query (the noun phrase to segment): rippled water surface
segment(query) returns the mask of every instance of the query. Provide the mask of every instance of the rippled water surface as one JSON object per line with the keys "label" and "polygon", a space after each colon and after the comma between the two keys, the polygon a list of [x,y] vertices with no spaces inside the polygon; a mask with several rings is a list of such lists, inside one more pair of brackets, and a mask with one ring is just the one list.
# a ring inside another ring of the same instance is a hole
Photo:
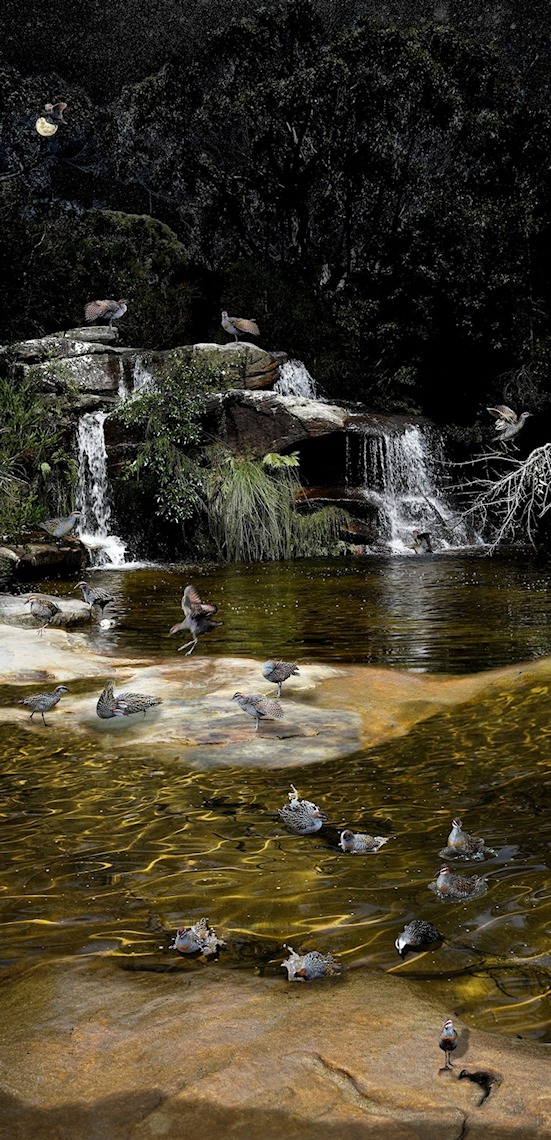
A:
{"label": "rippled water surface", "polygon": [[[289,775],[277,770],[186,771],[159,755],[97,754],[95,741],[56,741],[55,725],[42,735],[6,730],[0,747],[3,962],[35,956],[105,952],[150,968],[181,967],[181,960],[168,952],[164,933],[204,915],[230,943],[227,965],[253,965],[256,937],[271,943],[333,951],[347,964],[395,970],[404,977],[425,977],[428,987],[454,977],[456,1011],[473,1024],[550,1041],[551,932],[551,696],[544,682],[511,690],[505,682],[488,695],[424,722],[406,736],[354,757],[292,772],[301,794],[316,801],[330,817],[322,832],[303,838],[286,833],[276,813],[286,800]],[[190,580],[218,604],[225,626],[203,642],[201,653],[379,664],[432,672],[465,673],[548,655],[550,603],[548,565],[526,560],[504,561],[444,557],[230,567],[152,568],[97,574],[92,580],[115,590],[115,629],[88,635],[96,651],[175,657],[178,642],[162,636],[179,615],[180,590]],[[471,902],[443,903],[429,891],[454,813],[497,852],[484,863],[460,865],[458,871],[488,875],[488,894]],[[400,962],[393,943],[404,923],[416,915],[432,920],[447,938],[440,950]],[[383,850],[372,856],[345,856],[335,844],[343,824],[390,837]],[[74,583],[39,583],[53,593],[67,594]],[[14,692],[5,686],[0,697],[11,704]]]}

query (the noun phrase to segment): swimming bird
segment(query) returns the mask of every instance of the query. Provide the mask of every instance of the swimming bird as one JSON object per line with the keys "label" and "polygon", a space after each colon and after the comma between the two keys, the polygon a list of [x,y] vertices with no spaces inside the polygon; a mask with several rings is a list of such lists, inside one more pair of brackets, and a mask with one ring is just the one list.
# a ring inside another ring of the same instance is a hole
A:
{"label": "swimming bird", "polygon": [[91,587],[86,581],[81,581],[76,585],[74,589],[81,589],[84,600],[89,606],[91,611],[94,605],[100,606],[102,614],[105,607],[113,600],[113,596],[103,589],[99,587]]}
{"label": "swimming bird", "polygon": [[203,917],[189,928],[179,928],[170,949],[175,949],[184,954],[191,954],[199,951],[207,956],[215,954],[219,947],[226,945],[225,941],[217,937],[214,931],[209,927],[207,919]]}
{"label": "swimming bird", "polygon": [[441,850],[439,854],[443,858],[455,857],[467,859],[482,859],[485,852],[493,853],[492,848],[486,848],[484,839],[469,834],[462,830],[462,820],[458,818],[452,820],[452,829],[448,837],[447,843],[447,847]]}
{"label": "swimming bird", "polygon": [[402,958],[404,958],[408,950],[424,950],[437,943],[443,942],[442,936],[434,925],[426,920],[418,919],[414,919],[405,926],[403,931],[395,941],[395,946]]}
{"label": "swimming bird", "polygon": [[451,1019],[447,1019],[444,1023],[439,1038],[439,1046],[445,1053],[445,1064],[444,1069],[449,1069],[451,1066],[450,1054],[457,1047],[458,1041],[458,1034]]}
{"label": "swimming bird", "polygon": [[221,323],[224,330],[235,337],[237,343],[239,333],[246,333],[256,337],[260,336],[260,331],[255,321],[243,318],[234,317],[230,317],[226,311],[222,311],[221,318]]}
{"label": "swimming bird", "polygon": [[39,635],[42,635],[43,631],[53,620],[57,614],[61,613],[61,609],[52,601],[39,595],[35,594],[26,599],[25,604],[30,604],[30,611],[33,617],[43,621],[44,623],[37,631]]}
{"label": "swimming bird", "polygon": [[231,699],[236,701],[242,710],[255,719],[255,731],[257,731],[259,723],[261,719],[281,719],[283,716],[283,710],[278,702],[261,696],[251,695],[247,695],[237,692]]}
{"label": "swimming bird", "polygon": [[45,720],[44,713],[54,707],[59,701],[63,693],[70,691],[65,685],[58,685],[52,693],[45,693],[33,694],[27,697],[21,699],[17,702],[32,709],[29,719],[31,721],[36,712],[40,712],[45,727],[49,726]]}
{"label": "swimming bird", "polygon": [[118,300],[96,300],[86,303],[84,310],[85,320],[89,323],[97,319],[109,319],[109,326],[111,329],[113,320],[119,320],[127,311],[127,302],[125,298]]}
{"label": "swimming bird", "polygon": [[453,874],[448,866],[443,866],[438,873],[436,881],[428,885],[440,898],[456,900],[479,897],[486,893],[488,886],[487,880],[480,876],[465,876]]}
{"label": "swimming bird", "polygon": [[74,527],[81,515],[80,511],[74,510],[66,517],[58,517],[46,520],[37,525],[42,529],[55,538],[60,539],[67,536]]}
{"label": "swimming bird", "polygon": [[380,836],[374,836],[364,833],[353,833],[350,829],[346,829],[341,832],[340,841],[340,845],[343,851],[355,854],[360,854],[378,851],[382,846],[388,842],[388,839]]}
{"label": "swimming bird", "polygon": [[495,426],[497,433],[492,439],[506,442],[515,437],[523,427],[526,420],[532,413],[525,411],[518,416],[512,409],[505,405],[499,405],[495,407],[488,407],[487,411],[496,419]]}
{"label": "swimming bird", "polygon": [[172,626],[168,635],[170,636],[184,630],[188,630],[192,635],[192,640],[179,647],[179,652],[191,646],[186,655],[190,655],[197,644],[199,636],[203,635],[224,624],[222,621],[213,621],[211,616],[218,612],[218,607],[213,603],[204,603],[194,585],[188,585],[185,589],[181,601],[181,606],[185,616],[183,621]]}
{"label": "swimming bird", "polygon": [[108,719],[120,716],[129,716],[142,711],[144,718],[148,708],[158,705],[163,702],[161,698],[138,693],[128,692],[121,693],[117,696],[114,695],[114,680],[107,680],[97,702],[96,711],[99,719]]}
{"label": "swimming bird", "polygon": [[289,950],[289,957],[280,964],[287,970],[288,980],[306,981],[324,977],[340,975],[342,966],[330,953],[323,955],[316,951],[311,951],[301,956],[293,950],[291,946],[286,945],[285,949]]}
{"label": "swimming bird", "polygon": [[290,677],[296,675],[300,675],[297,664],[281,661],[269,661],[265,662],[262,666],[262,674],[268,681],[278,686],[277,697],[281,698],[282,683]]}
{"label": "swimming bird", "polygon": [[327,818],[326,814],[310,801],[300,799],[296,787],[291,784],[291,791],[288,796],[290,802],[279,809],[278,814],[286,826],[294,833],[304,835],[314,833],[320,829]]}

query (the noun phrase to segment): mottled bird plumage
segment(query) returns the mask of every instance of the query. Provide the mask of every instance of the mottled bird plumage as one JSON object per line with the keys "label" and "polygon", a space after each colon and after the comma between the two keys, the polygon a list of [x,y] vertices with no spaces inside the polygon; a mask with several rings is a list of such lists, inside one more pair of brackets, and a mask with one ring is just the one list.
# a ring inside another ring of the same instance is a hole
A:
{"label": "mottled bird plumage", "polygon": [[150,696],[142,693],[124,692],[114,696],[114,684],[113,680],[107,680],[98,700],[96,708],[97,714],[100,719],[109,719],[119,716],[129,716],[143,711],[144,718],[148,708],[158,705],[162,702],[162,698]]}
{"label": "mottled bird plumage", "polygon": [[278,702],[261,696],[253,695],[247,695],[237,692],[232,698],[244,712],[255,719],[255,729],[257,730],[260,719],[270,718],[271,719],[279,719],[283,717],[283,710]]}
{"label": "mottled bird plumage", "polygon": [[40,693],[30,695],[19,700],[18,703],[33,709],[29,718],[31,721],[36,712],[40,712],[44,725],[47,726],[44,716],[44,712],[48,711],[58,703],[63,693],[70,690],[64,685],[59,685],[51,693]]}
{"label": "mottled bird plumage", "polygon": [[451,1019],[447,1019],[444,1023],[439,1038],[439,1046],[444,1051],[446,1056],[445,1065],[446,1069],[451,1067],[450,1053],[457,1047],[458,1039],[458,1034]]}
{"label": "mottled bird plumage", "polygon": [[330,954],[322,954],[316,951],[311,951],[303,955],[296,953],[288,944],[286,948],[289,952],[289,957],[280,964],[287,970],[288,980],[306,981],[324,977],[335,976],[341,974],[341,964]]}
{"label": "mottled bird plumage", "polygon": [[66,517],[59,517],[45,520],[44,522],[38,524],[39,528],[44,530],[50,535],[56,538],[60,539],[67,536],[75,526],[78,518],[80,518],[81,512],[74,510]]}
{"label": "mottled bird plumage", "polygon": [[84,312],[85,320],[89,323],[98,319],[108,319],[110,328],[112,325],[112,321],[120,319],[127,311],[127,303],[126,299],[115,300],[109,299],[104,300],[96,300],[89,302],[85,305]]}
{"label": "mottled bird plumage", "polygon": [[435,926],[431,923],[425,920],[419,919],[414,919],[405,926],[403,931],[395,941],[395,947],[403,958],[409,949],[416,950],[425,949],[434,944],[442,941],[442,936]]}
{"label": "mottled bird plumage", "polygon": [[495,426],[497,434],[493,438],[494,440],[507,441],[515,437],[523,427],[526,420],[532,413],[524,411],[518,417],[513,409],[505,405],[498,405],[494,407],[487,407],[487,411],[496,419]]}
{"label": "mottled bird plumage", "polygon": [[171,947],[183,954],[191,954],[200,952],[207,956],[215,954],[219,947],[226,945],[224,940],[217,937],[216,933],[209,926],[207,918],[203,917],[189,928],[178,928]]}
{"label": "mottled bird plumage", "polygon": [[81,589],[85,601],[92,609],[94,605],[100,606],[102,613],[106,605],[113,601],[113,596],[107,591],[99,587],[93,587],[84,581],[80,581],[74,589]]}
{"label": "mottled bird plumage", "polygon": [[268,681],[278,686],[277,697],[281,697],[282,684],[290,677],[296,675],[300,675],[297,664],[283,661],[270,661],[265,662],[262,666],[262,674]]}
{"label": "mottled bird plumage", "polygon": [[442,858],[454,857],[466,859],[482,859],[485,852],[492,853],[492,849],[486,848],[484,839],[467,833],[462,830],[462,823],[461,819],[454,819],[452,822],[452,827],[447,840],[447,847],[440,852]]}
{"label": "mottled bird plumage", "polygon": [[199,637],[224,624],[223,622],[213,620],[213,615],[219,611],[216,604],[209,602],[203,602],[195,586],[187,585],[181,598],[181,606],[185,616],[183,621],[172,626],[169,632],[170,636],[187,629],[192,635],[192,640],[179,647],[178,652],[186,649],[191,645],[187,655],[192,653],[197,643]]}
{"label": "mottled bird plumage", "polygon": [[226,311],[222,311],[221,318],[221,323],[224,330],[229,334],[234,336],[236,343],[240,333],[246,333],[256,337],[260,336],[260,331],[255,321],[250,319],[229,316]]}
{"label": "mottled bird plumage", "polygon": [[25,600],[25,605],[30,604],[30,611],[32,616],[43,622],[43,625],[38,629],[38,633],[42,634],[43,630],[53,621],[57,614],[61,613],[61,609],[52,601],[39,595],[33,595]]}
{"label": "mottled bird plumage", "polygon": [[454,874],[448,866],[443,866],[438,873],[437,879],[428,887],[442,898],[448,898],[454,900],[466,899],[472,897],[479,897],[487,892],[488,887],[487,880],[480,876],[466,876]]}
{"label": "mottled bird plumage", "polygon": [[340,845],[343,851],[354,854],[360,854],[378,851],[382,846],[388,842],[387,838],[379,836],[372,836],[366,833],[355,833],[349,829],[346,829],[341,832],[340,839]]}
{"label": "mottled bird plumage", "polygon": [[327,817],[313,802],[299,798],[297,789],[291,783],[291,791],[288,796],[290,802],[279,809],[278,813],[285,826],[295,833],[303,835],[314,833],[320,829]]}

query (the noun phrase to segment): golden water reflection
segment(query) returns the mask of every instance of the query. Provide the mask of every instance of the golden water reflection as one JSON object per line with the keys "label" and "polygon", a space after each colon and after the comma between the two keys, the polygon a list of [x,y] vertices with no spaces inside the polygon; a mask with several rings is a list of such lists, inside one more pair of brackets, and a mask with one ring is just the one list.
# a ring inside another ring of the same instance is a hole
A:
{"label": "golden water reflection", "polygon": [[[276,814],[286,799],[289,777],[287,772],[237,769],[188,773],[158,755],[97,754],[93,741],[76,741],[60,748],[51,737],[11,729],[0,748],[0,854],[3,868],[0,895],[4,964],[23,958],[108,951],[123,962],[178,966],[181,960],[169,954],[164,933],[206,915],[218,933],[231,942],[226,963],[252,966],[258,950],[247,939],[332,951],[350,966],[365,964],[437,986],[451,979],[456,1012],[473,1025],[550,1040],[551,822],[551,698],[546,685],[527,685],[512,692],[504,682],[499,692],[419,724],[408,736],[354,756],[292,773],[301,793],[321,805],[330,818],[322,832],[304,838],[285,832]],[[440,902],[427,888],[441,862],[438,857],[455,813],[497,853],[495,857],[459,870],[488,875],[489,891],[482,899],[456,903]],[[399,960],[393,942],[405,923],[416,916],[432,920],[447,938],[440,950]],[[335,842],[343,824],[391,837],[379,853],[363,857],[342,854]],[[246,947],[232,958],[231,943]]]}

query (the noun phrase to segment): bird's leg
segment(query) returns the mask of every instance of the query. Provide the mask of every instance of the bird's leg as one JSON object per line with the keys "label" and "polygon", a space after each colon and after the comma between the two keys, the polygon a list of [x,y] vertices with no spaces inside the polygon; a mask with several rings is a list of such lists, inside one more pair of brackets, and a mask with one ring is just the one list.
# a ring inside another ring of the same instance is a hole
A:
{"label": "bird's leg", "polygon": [[183,651],[181,650],[187,649],[187,647],[191,645],[193,646],[197,643],[197,639],[192,640],[194,641],[189,641],[183,645],[179,647],[178,648],[178,652]]}
{"label": "bird's leg", "polygon": [[258,717],[256,717],[255,720],[255,731],[258,731],[259,722],[260,722]]}
{"label": "bird's leg", "polygon": [[30,715],[29,720],[32,721],[32,719],[36,711],[37,710],[33,710],[33,711]]}
{"label": "bird's leg", "polygon": [[41,626],[37,631],[38,636],[41,636],[43,633],[45,626]]}
{"label": "bird's leg", "polygon": [[281,699],[282,682],[278,682],[278,686],[277,697]]}
{"label": "bird's leg", "polygon": [[193,641],[191,649],[189,649],[186,655],[190,655],[194,650],[198,642],[197,638]]}
{"label": "bird's leg", "polygon": [[44,712],[41,712],[43,723],[45,727],[49,727],[49,726],[45,720],[44,716]]}

